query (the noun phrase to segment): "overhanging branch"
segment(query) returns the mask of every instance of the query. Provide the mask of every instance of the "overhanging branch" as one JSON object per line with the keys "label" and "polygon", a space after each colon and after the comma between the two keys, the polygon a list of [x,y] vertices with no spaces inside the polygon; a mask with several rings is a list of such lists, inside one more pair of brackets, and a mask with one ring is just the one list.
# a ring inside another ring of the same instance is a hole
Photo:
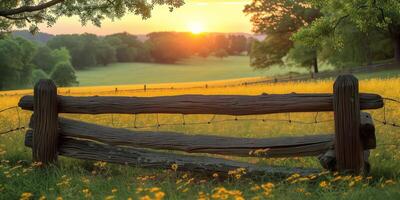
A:
{"label": "overhanging branch", "polygon": [[24,13],[29,12],[33,12],[42,10],[50,7],[63,2],[66,0],[50,0],[48,2],[32,6],[22,6],[18,8],[12,9],[0,9],[0,16],[9,16]]}

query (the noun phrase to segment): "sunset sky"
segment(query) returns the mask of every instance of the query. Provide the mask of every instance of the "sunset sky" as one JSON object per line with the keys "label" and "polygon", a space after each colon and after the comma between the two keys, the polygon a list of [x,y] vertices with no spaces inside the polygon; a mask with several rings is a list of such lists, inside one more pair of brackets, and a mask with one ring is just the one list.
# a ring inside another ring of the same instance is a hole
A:
{"label": "sunset sky", "polygon": [[108,19],[104,21],[101,28],[89,24],[84,27],[82,27],[77,17],[67,18],[62,18],[52,27],[47,27],[44,25],[40,27],[41,31],[54,34],[77,33],[93,33],[103,35],[119,32],[128,32],[134,34],[145,34],[156,31],[181,31],[204,32],[242,32],[251,33],[251,24],[248,17],[242,12],[244,5],[252,1],[250,0],[185,0],[186,4],[182,7],[174,10],[173,12],[169,12],[168,7],[164,6],[157,6],[153,11],[151,18],[143,21],[140,16],[129,15],[119,20],[112,21]]}

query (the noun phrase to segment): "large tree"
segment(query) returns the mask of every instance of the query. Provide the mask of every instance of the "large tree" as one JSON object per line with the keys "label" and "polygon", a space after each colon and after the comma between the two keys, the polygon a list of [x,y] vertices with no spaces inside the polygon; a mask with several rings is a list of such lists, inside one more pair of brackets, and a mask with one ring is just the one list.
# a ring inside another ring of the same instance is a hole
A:
{"label": "large tree", "polygon": [[371,32],[373,37],[379,33],[384,35],[392,41],[394,53],[393,58],[400,63],[400,1],[396,0],[342,0],[338,1],[324,0],[308,0],[312,5],[318,7],[323,14],[323,17],[313,23],[308,27],[301,31],[297,37],[301,40],[306,40],[310,41],[316,37],[327,36],[337,40],[336,44],[339,49],[343,47],[343,43],[342,43],[349,34],[345,29],[349,30],[348,26],[353,26],[350,30],[355,29],[360,32],[368,39],[371,37]]}
{"label": "large tree", "polygon": [[0,31],[8,31],[12,28],[16,27],[20,28],[30,26],[30,30],[33,32],[37,31],[37,25],[41,23],[45,23],[50,26],[53,25],[60,16],[79,16],[80,20],[83,25],[91,21],[94,25],[100,26],[102,20],[106,18],[120,18],[128,13],[132,13],[136,15],[140,15],[145,19],[151,17],[151,11],[155,5],[168,5],[171,10],[184,4],[183,0],[100,0],[0,0]]}
{"label": "large tree", "polygon": [[255,43],[250,54],[252,65],[256,68],[264,68],[276,64],[283,64],[282,58],[286,55],[293,46],[293,43],[290,39],[293,33],[295,33],[300,28],[309,24],[321,15],[320,14],[319,10],[312,6],[305,0],[253,0],[252,3],[245,6],[244,12],[251,16],[251,21],[253,24],[253,31],[256,33],[266,34],[267,36],[266,40],[260,43]]}

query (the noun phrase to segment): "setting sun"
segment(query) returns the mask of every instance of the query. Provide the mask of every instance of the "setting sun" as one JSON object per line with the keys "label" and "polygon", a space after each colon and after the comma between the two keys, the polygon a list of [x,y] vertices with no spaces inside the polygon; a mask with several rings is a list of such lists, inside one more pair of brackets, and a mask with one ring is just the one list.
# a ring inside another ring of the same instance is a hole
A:
{"label": "setting sun", "polygon": [[188,27],[189,31],[193,33],[194,34],[198,34],[204,32],[204,25],[202,23],[196,22],[192,22],[188,24]]}

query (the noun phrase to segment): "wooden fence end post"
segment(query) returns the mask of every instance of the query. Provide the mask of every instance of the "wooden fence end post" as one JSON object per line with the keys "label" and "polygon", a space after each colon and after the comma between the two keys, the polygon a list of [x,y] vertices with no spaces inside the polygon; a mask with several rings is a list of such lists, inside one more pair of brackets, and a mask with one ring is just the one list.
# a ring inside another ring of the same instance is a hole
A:
{"label": "wooden fence end post", "polygon": [[358,174],[363,172],[364,168],[364,160],[362,142],[360,136],[360,101],[358,79],[351,75],[340,75],[334,83],[334,97],[333,101],[335,126],[335,149],[337,161],[337,170],[340,172],[349,172]]}
{"label": "wooden fence end post", "polygon": [[36,162],[40,162],[44,164],[49,164],[53,163],[57,161],[58,151],[58,113],[57,92],[57,88],[52,80],[41,80],[35,85],[34,92],[34,123],[33,146],[32,150],[33,156],[33,160]]}

